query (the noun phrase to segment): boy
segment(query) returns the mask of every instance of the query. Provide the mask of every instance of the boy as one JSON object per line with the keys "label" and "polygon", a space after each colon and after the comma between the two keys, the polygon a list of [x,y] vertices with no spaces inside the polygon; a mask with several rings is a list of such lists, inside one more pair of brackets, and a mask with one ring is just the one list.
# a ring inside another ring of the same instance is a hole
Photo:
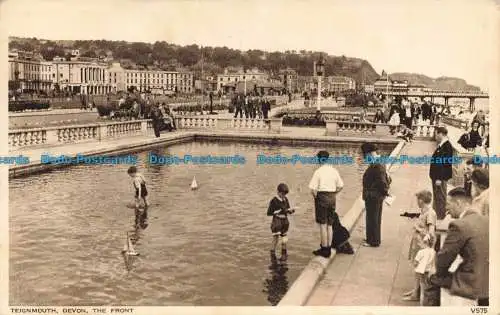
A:
{"label": "boy", "polygon": [[287,185],[283,183],[280,183],[277,188],[277,195],[270,201],[267,213],[268,216],[273,216],[271,224],[271,230],[273,235],[272,248],[270,251],[274,257],[276,249],[280,235],[281,239],[282,252],[281,259],[286,259],[287,255],[286,245],[288,238],[287,240],[286,234],[289,228],[289,221],[287,217],[288,214],[292,214],[295,210],[290,208],[289,202],[286,196],[288,194],[289,190]]}
{"label": "boy", "polygon": [[[147,198],[148,192],[146,187],[146,183],[145,179],[143,175],[137,171],[137,167],[131,165],[127,172],[129,176],[133,179],[133,185],[135,189],[135,198],[136,220],[136,227],[142,221],[143,228],[147,227],[147,222],[146,224],[147,216],[147,209],[149,205]],[[141,198],[144,202],[145,207],[141,212],[140,205],[140,200]]]}
{"label": "boy", "polygon": [[[416,194],[417,202],[420,209],[421,213],[413,228],[413,233],[409,248],[409,261],[414,262],[418,253],[421,249],[429,247],[426,244],[428,239],[435,240],[435,232],[437,221],[437,217],[436,213],[432,207],[432,193],[426,189]],[[404,294],[406,301],[417,301],[419,297],[419,291],[421,291],[421,278],[417,270],[414,289]]]}
{"label": "boy", "polygon": [[413,138],[413,131],[403,124],[401,124],[400,127],[400,131],[397,136],[397,138],[399,138],[403,139],[407,142],[412,142]]}
{"label": "boy", "polygon": [[472,172],[477,169],[481,169],[483,165],[481,161],[477,161],[474,159],[470,159],[466,161],[466,165],[464,173],[464,189],[467,195],[467,196],[471,196],[472,179],[471,178]]}
{"label": "boy", "polygon": [[435,261],[436,253],[434,249],[434,236],[431,235],[423,240],[423,244],[425,247],[419,250],[416,255],[414,260],[415,268],[414,270],[416,275],[419,280],[420,292],[420,305],[423,306],[433,305],[431,299],[433,298],[430,296],[426,296],[425,292],[429,285],[429,280],[430,276],[436,272],[435,267]]}

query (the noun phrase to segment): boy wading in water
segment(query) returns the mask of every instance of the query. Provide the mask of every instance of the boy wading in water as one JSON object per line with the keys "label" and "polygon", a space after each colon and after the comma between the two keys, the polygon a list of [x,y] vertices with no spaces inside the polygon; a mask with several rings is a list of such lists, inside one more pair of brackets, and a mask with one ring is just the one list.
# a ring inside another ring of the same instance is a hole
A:
{"label": "boy wading in water", "polygon": [[267,212],[267,216],[273,216],[271,224],[271,230],[273,235],[272,248],[270,251],[272,256],[275,256],[275,253],[280,236],[281,238],[281,245],[282,249],[281,254],[281,259],[283,260],[287,258],[287,253],[286,244],[288,240],[286,235],[288,231],[289,227],[289,221],[287,215],[295,212],[295,210],[290,208],[289,202],[286,196],[288,194],[289,190],[288,186],[284,183],[280,183],[277,188],[277,195],[270,202]]}
{"label": "boy wading in water", "polygon": [[[147,227],[147,209],[149,205],[147,198],[148,192],[146,186],[146,182],[144,176],[138,172],[136,166],[131,166],[127,171],[129,175],[133,181],[133,185],[135,189],[135,195],[136,227],[142,227],[143,229]],[[140,202],[141,198],[144,202],[144,209],[140,209]]]}

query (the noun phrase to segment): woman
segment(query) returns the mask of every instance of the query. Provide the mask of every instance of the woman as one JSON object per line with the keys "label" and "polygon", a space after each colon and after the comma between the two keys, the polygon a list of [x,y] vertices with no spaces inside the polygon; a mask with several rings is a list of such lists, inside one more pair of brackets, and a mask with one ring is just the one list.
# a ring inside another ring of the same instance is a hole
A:
{"label": "woman", "polygon": [[480,126],[478,122],[473,122],[471,128],[471,129],[468,133],[464,133],[459,139],[457,142],[465,149],[469,151],[474,151],[477,147],[481,147],[482,145],[482,138],[479,133],[479,128]]}
{"label": "woman", "polygon": [[381,109],[377,109],[376,113],[374,117],[374,123],[385,123],[385,118],[383,113]]}

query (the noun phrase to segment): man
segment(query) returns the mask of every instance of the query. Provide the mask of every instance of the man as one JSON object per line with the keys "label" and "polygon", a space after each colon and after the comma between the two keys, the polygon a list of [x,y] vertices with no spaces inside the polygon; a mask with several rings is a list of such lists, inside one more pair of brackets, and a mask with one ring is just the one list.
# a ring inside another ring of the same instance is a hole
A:
{"label": "man", "polygon": [[309,187],[314,198],[315,206],[315,222],[319,225],[321,242],[320,249],[313,251],[313,255],[329,258],[331,255],[331,247],[333,240],[333,231],[332,227],[335,221],[336,199],[336,194],[341,191],[344,185],[339,173],[332,165],[328,163],[329,155],[328,151],[321,151],[316,155],[320,166],[314,173],[309,185]]}
{"label": "man", "polygon": [[[489,224],[488,219],[471,209],[470,198],[466,194],[464,189],[459,187],[452,190],[448,193],[449,198],[447,205],[448,212],[454,220],[450,222],[445,242],[437,254],[436,259],[436,274],[430,277],[430,282],[432,286],[430,289],[439,292],[439,287],[450,289],[450,294],[470,299],[478,300],[478,306],[488,306],[489,302]],[[463,260],[454,273],[450,273],[449,268],[456,259],[459,254]]]}
{"label": "man", "polygon": [[471,183],[472,181],[471,190],[471,195],[473,199],[472,202],[472,208],[484,216],[489,217],[489,174],[488,170],[484,169],[475,169],[471,175]]}
{"label": "man", "polygon": [[243,104],[241,99],[241,95],[238,94],[234,99],[235,113],[234,118],[237,118],[239,112],[239,118],[241,118],[243,117]]}
{"label": "man", "polygon": [[436,212],[438,220],[444,219],[446,212],[446,203],[447,181],[452,178],[452,163],[451,159],[453,158],[454,151],[452,146],[447,137],[447,129],[444,127],[436,127],[435,131],[436,133],[436,140],[438,145],[433,154],[430,166],[429,175],[432,182],[434,201],[434,208]]}
{"label": "man", "polygon": [[365,161],[370,163],[363,176],[363,191],[362,196],[365,203],[366,219],[366,239],[362,245],[368,247],[376,247],[380,246],[381,240],[381,223],[383,200],[389,195],[389,191],[391,180],[386,171],[385,165],[378,163],[374,163],[379,156],[377,153],[377,147],[371,143],[364,143],[361,148]]}

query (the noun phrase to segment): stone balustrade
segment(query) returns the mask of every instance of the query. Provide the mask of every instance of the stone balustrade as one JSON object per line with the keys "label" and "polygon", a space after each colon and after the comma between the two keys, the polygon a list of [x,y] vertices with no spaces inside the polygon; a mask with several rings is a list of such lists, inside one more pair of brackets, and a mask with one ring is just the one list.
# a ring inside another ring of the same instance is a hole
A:
{"label": "stone balustrade", "polygon": [[[326,135],[337,136],[374,137],[378,138],[389,137],[395,137],[400,130],[399,126],[393,127],[387,124],[374,123],[368,122],[342,121],[331,120],[326,120]],[[435,126],[431,125],[415,125],[412,129],[414,133],[414,139],[431,140],[434,138]]]}
{"label": "stone balustrade", "polygon": [[[95,124],[75,125],[16,130],[9,130],[8,140],[9,150],[16,150],[27,147],[40,146],[50,146],[91,141],[102,141],[108,139],[119,137],[151,134],[153,129],[151,120],[130,120],[132,121],[115,122]],[[175,117],[177,129],[226,130],[259,131],[277,133],[281,132],[282,118],[262,119],[240,119],[228,118],[196,117]]]}
{"label": "stone balustrade", "polygon": [[206,129],[229,130],[269,131],[279,133],[282,125],[282,119],[280,118],[263,119],[231,118],[194,117],[175,117],[177,129]]}
{"label": "stone balustrade", "polygon": [[134,120],[136,121],[112,122],[113,123],[97,124],[73,125],[52,127],[17,130],[9,130],[8,140],[9,150],[15,150],[25,147],[38,146],[48,146],[91,141],[101,141],[108,138],[145,134],[152,130],[151,122],[147,120]]}

